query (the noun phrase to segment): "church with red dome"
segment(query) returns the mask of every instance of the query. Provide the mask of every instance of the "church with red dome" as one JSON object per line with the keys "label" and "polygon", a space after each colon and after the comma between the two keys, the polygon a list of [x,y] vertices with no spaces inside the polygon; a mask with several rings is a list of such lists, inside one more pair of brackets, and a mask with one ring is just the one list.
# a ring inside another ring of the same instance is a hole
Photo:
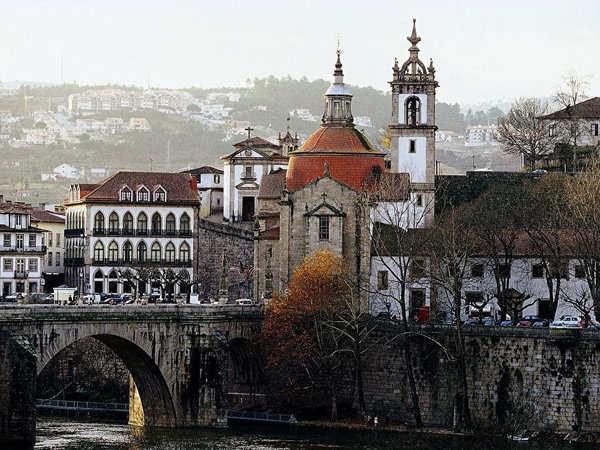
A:
{"label": "church with red dome", "polygon": [[[352,110],[352,94],[344,82],[340,52],[338,48],[332,84],[324,95],[324,112],[321,125],[299,148],[289,152],[288,166],[263,175],[257,197],[254,233],[255,300],[261,302],[269,298],[273,292],[284,290],[293,273],[304,257],[320,249],[327,249],[344,258],[359,283],[367,283],[371,275],[371,229],[373,217],[383,217],[382,210],[401,203],[408,216],[402,219],[407,226],[420,227],[428,220],[434,212],[427,210],[428,198],[433,195],[435,160],[435,82],[433,63],[427,70],[418,57],[416,26],[413,27],[409,60],[400,68],[395,62],[393,69],[392,91],[391,142],[389,154],[374,147],[354,125]],[[377,189],[382,184],[392,185],[395,195],[375,198]]]}

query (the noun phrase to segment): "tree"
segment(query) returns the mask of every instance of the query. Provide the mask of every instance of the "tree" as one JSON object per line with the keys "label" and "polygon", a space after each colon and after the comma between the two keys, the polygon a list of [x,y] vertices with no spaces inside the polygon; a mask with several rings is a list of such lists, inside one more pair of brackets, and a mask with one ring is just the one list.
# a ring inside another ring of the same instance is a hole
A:
{"label": "tree", "polygon": [[305,258],[300,266],[296,268],[288,286],[288,295],[276,294],[269,304],[265,311],[261,341],[265,352],[267,370],[278,379],[285,380],[285,388],[294,391],[311,392],[316,403],[325,391],[329,399],[330,414],[331,420],[337,420],[339,394],[346,382],[344,375],[348,373],[350,362],[345,353],[346,338],[329,325],[344,311],[345,299],[349,294],[348,271],[341,258],[334,256],[330,251],[321,250]]}
{"label": "tree", "polygon": [[521,98],[514,103],[506,116],[498,119],[498,140],[503,146],[505,152],[510,154],[521,155],[532,172],[540,160],[552,153],[555,141],[554,137],[550,136],[544,123],[538,118],[548,113],[548,103],[536,98]]}
{"label": "tree", "polygon": [[558,131],[558,135],[562,141],[572,146],[573,150],[573,171],[576,171],[576,151],[577,145],[581,137],[590,131],[585,125],[585,119],[580,115],[574,111],[575,105],[588,98],[585,91],[589,85],[591,75],[581,75],[572,70],[563,75],[562,80],[552,98],[555,103],[565,110],[567,116],[566,120],[559,121],[560,127]]}

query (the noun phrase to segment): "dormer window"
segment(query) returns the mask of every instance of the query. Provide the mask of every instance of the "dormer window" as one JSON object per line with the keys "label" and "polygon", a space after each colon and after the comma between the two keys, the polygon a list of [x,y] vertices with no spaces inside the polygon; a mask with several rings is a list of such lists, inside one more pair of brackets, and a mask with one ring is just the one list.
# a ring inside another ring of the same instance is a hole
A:
{"label": "dormer window", "polygon": [[133,195],[132,191],[129,187],[125,186],[121,189],[120,194],[120,201],[132,201]]}
{"label": "dormer window", "polygon": [[157,202],[166,202],[166,192],[161,186],[154,191],[154,201]]}
{"label": "dormer window", "polygon": [[137,194],[137,201],[140,202],[146,202],[150,200],[150,194],[149,190],[145,187],[142,187],[138,189]]}

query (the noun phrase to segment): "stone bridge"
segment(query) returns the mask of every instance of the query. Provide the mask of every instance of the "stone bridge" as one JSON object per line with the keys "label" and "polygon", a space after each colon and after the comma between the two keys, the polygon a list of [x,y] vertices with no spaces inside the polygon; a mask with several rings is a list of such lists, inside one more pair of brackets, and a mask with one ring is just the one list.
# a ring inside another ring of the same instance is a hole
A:
{"label": "stone bridge", "polygon": [[[230,352],[240,354],[240,349],[260,328],[261,316],[256,306],[159,305],[137,306],[92,305],[88,306],[56,306],[52,305],[10,306],[1,305],[0,311],[0,446],[31,448],[35,440],[35,414],[36,378],[53,357],[65,348],[83,338],[92,337],[104,343],[118,355],[129,370],[142,404],[144,425],[166,427],[226,426],[226,416]],[[136,402],[132,400],[130,408],[134,408]]]}

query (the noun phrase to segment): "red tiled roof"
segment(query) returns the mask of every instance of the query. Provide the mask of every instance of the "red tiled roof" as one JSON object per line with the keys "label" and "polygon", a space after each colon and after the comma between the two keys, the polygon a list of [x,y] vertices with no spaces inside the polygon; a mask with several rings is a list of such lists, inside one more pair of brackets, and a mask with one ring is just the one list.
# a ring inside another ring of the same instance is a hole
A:
{"label": "red tiled roof", "polygon": [[263,239],[279,239],[280,235],[280,227],[276,227],[264,231],[260,233],[260,238]]}
{"label": "red tiled roof", "polygon": [[378,152],[373,147],[365,136],[353,127],[349,126],[321,126],[318,130],[313,133],[306,141],[299,150],[292,153],[307,151],[314,152],[334,152],[353,153]]}
{"label": "red tiled roof", "polygon": [[285,185],[286,173],[287,171],[283,169],[279,169],[275,171],[265,175],[261,179],[260,187],[259,189],[258,198],[280,198]]}
{"label": "red tiled roof", "polygon": [[152,191],[158,186],[162,186],[167,193],[167,203],[190,204],[199,204],[196,178],[188,173],[133,172],[120,172],[116,174],[100,183],[97,188],[85,196],[84,200],[94,202],[119,202],[119,192],[122,187],[126,185],[133,189],[134,187],[144,185]]}
{"label": "red tiled roof", "polygon": [[556,120],[576,118],[591,118],[596,119],[600,118],[600,97],[595,97],[577,104],[571,107],[563,109],[541,117],[540,119]]}
{"label": "red tiled roof", "polygon": [[266,147],[276,149],[280,149],[281,147],[266,140],[259,137],[254,137],[245,140],[234,144],[233,145],[236,149],[240,149],[247,146],[258,147],[256,148]]}
{"label": "red tiled roof", "polygon": [[189,173],[193,175],[210,174],[223,174],[224,172],[223,170],[210,166],[203,166],[198,168],[182,171],[179,173]]}
{"label": "red tiled roof", "polygon": [[354,154],[342,153],[333,154],[308,152],[300,153],[295,152],[291,155],[286,180],[286,186],[289,191],[293,191],[311,182],[324,175],[325,162],[329,165],[329,173],[331,177],[357,190],[362,190],[371,177],[375,168],[382,174],[385,170],[384,154],[379,152]]}
{"label": "red tiled roof", "polygon": [[3,202],[0,205],[0,213],[29,213],[32,208],[30,205],[26,205],[21,203]]}
{"label": "red tiled roof", "polygon": [[59,223],[65,223],[65,219],[64,215],[59,214],[44,210],[36,209],[31,210],[31,220],[34,221],[44,222]]}

